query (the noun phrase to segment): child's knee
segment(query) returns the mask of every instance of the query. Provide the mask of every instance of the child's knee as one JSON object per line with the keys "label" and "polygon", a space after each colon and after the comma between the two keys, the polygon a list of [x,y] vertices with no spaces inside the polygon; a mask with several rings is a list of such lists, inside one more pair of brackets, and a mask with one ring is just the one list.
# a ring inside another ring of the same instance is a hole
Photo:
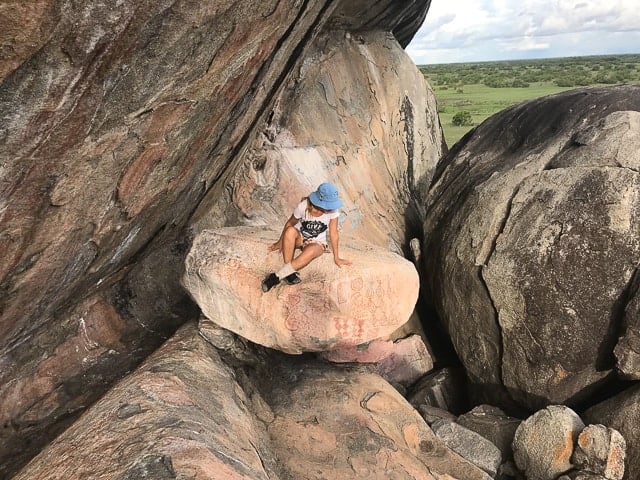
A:
{"label": "child's knee", "polygon": [[285,231],[285,235],[292,238],[296,238],[298,235],[299,234],[297,229],[295,227],[291,226],[288,226]]}
{"label": "child's knee", "polygon": [[314,243],[310,246],[312,247],[313,257],[317,258],[323,255],[324,251],[324,246],[319,243]]}

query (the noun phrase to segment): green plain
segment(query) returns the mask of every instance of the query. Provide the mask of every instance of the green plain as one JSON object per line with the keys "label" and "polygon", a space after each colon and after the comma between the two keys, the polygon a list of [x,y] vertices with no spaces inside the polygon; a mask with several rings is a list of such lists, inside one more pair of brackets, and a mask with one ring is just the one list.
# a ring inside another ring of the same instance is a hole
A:
{"label": "green plain", "polygon": [[[437,101],[439,115],[447,144],[450,148],[469,130],[494,114],[514,104],[584,86],[626,84],[640,84],[640,55],[618,55],[614,56],[600,56],[490,62],[456,64],[424,65],[419,67],[432,87]],[[465,110],[471,114],[471,125],[453,125],[453,116]]]}

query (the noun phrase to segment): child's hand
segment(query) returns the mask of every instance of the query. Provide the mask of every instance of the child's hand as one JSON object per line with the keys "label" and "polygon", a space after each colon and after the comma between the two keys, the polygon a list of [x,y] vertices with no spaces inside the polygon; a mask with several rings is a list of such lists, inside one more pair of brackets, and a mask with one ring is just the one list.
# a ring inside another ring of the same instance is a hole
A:
{"label": "child's hand", "polygon": [[336,265],[340,267],[344,265],[351,265],[352,263],[350,260],[346,259],[338,258],[334,258],[334,261]]}
{"label": "child's hand", "polygon": [[281,243],[282,242],[278,241],[274,243],[270,245],[269,244],[268,250],[269,252],[276,251],[281,251],[282,247]]}

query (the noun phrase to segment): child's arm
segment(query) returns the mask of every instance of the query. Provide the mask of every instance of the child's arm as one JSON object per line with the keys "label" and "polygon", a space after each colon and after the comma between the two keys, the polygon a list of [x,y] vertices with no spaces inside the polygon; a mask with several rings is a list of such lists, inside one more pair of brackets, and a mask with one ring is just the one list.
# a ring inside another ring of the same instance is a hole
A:
{"label": "child's arm", "polygon": [[352,263],[350,260],[340,258],[339,253],[339,240],[338,219],[334,218],[330,220],[329,227],[329,233],[332,250],[335,264],[339,266],[348,265]]}
{"label": "child's arm", "polygon": [[279,238],[275,243],[271,244],[268,248],[269,251],[280,251],[282,248],[282,239],[285,231],[289,226],[294,227],[299,220],[292,214],[285,224],[282,230],[281,234]]}

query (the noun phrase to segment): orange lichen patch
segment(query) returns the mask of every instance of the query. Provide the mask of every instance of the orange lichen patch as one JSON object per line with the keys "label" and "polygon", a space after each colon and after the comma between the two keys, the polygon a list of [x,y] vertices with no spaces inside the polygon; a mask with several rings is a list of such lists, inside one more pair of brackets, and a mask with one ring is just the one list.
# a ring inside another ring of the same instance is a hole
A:
{"label": "orange lichen patch", "polygon": [[609,453],[609,457],[606,465],[605,472],[607,474],[606,478],[622,478],[624,474],[625,467],[624,462],[626,456],[624,451],[619,448],[614,446]]}
{"label": "orange lichen patch", "polygon": [[405,441],[408,447],[412,449],[419,450],[421,444],[422,438],[420,430],[417,424],[413,423],[403,426],[402,430],[402,434]]}
{"label": "orange lichen patch", "polygon": [[588,430],[583,430],[579,435],[577,441],[578,445],[582,448],[584,449],[588,447],[593,444],[593,439]]}
{"label": "orange lichen patch", "polygon": [[573,435],[571,431],[567,431],[565,438],[563,443],[558,445],[554,448],[553,452],[552,465],[563,465],[567,464],[570,460],[571,455],[573,451],[574,443],[573,439]]}
{"label": "orange lichen patch", "polygon": [[551,380],[551,384],[557,385],[567,378],[568,377],[568,373],[562,366],[558,365],[557,365],[554,370],[554,374]]}

